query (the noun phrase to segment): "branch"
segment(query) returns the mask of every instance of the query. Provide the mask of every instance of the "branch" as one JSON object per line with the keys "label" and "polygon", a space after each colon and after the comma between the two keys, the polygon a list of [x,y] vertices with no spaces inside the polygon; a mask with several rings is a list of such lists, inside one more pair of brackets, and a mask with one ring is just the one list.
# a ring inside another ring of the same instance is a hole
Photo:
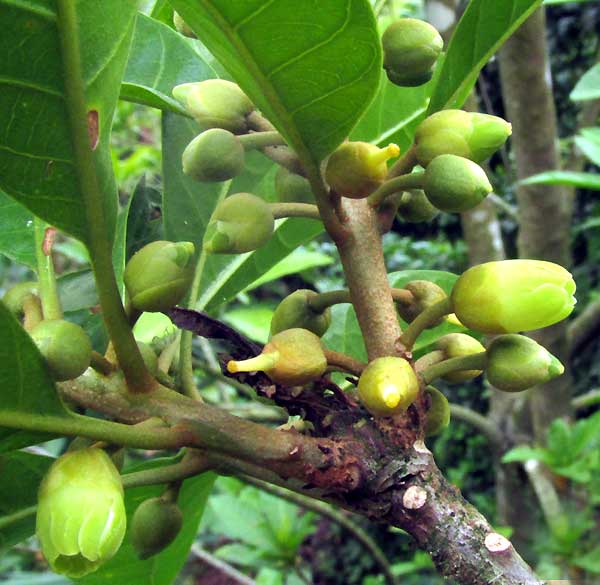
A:
{"label": "branch", "polygon": [[469,408],[459,405],[451,403],[450,408],[452,417],[459,421],[464,422],[472,426],[482,433],[495,447],[500,447],[503,443],[503,434],[487,417]]}
{"label": "branch", "polygon": [[575,397],[571,402],[572,408],[575,410],[582,410],[600,403],[600,389],[596,389],[588,392],[582,395]]}
{"label": "branch", "polygon": [[398,581],[392,572],[388,559],[372,537],[356,523],[341,512],[325,503],[252,477],[241,475],[240,479],[264,491],[293,503],[301,507],[315,512],[328,518],[345,529],[368,551],[379,566],[388,585],[399,585]]}
{"label": "branch", "polygon": [[241,573],[232,566],[204,550],[197,544],[193,544],[191,548],[192,554],[203,562],[219,571],[229,579],[234,581],[242,585],[256,585],[256,582],[252,579]]}

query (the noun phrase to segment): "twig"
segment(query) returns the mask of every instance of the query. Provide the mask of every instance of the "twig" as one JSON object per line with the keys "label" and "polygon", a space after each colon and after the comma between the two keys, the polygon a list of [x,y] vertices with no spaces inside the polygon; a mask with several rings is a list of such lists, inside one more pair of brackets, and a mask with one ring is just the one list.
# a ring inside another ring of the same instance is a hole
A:
{"label": "twig", "polygon": [[469,408],[459,405],[451,403],[450,408],[451,414],[454,419],[464,422],[472,426],[481,432],[495,447],[500,447],[503,442],[503,436],[499,429],[485,416]]}
{"label": "twig", "polygon": [[381,549],[370,535],[342,512],[325,503],[250,476],[241,475],[240,479],[264,491],[293,503],[301,507],[315,512],[330,519],[352,534],[352,536],[366,548],[379,566],[385,578],[388,585],[398,585],[398,581],[393,574],[388,560]]}
{"label": "twig", "polygon": [[594,389],[582,395],[576,397],[572,399],[571,404],[574,410],[582,410],[600,403],[600,389]]}
{"label": "twig", "polygon": [[191,553],[206,564],[216,569],[222,573],[227,577],[243,585],[256,585],[256,582],[252,579],[243,574],[227,563],[217,558],[202,548],[197,544],[193,544],[191,548]]}

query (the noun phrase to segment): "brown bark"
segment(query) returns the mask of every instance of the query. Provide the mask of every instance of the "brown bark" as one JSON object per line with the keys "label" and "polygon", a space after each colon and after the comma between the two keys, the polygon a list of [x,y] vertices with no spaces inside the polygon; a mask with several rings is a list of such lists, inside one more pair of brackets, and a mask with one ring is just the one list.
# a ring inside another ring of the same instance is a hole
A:
{"label": "brown bark", "polygon": [[[513,124],[513,145],[518,180],[541,172],[560,168],[557,144],[556,113],[553,98],[545,37],[545,13],[543,7],[531,16],[507,42],[500,53],[500,70],[507,117]],[[519,253],[521,257],[547,260],[569,267],[571,263],[570,246],[570,230],[572,207],[569,191],[560,186],[542,185],[517,185],[517,197],[519,208]],[[563,322],[554,326],[531,334],[535,339],[560,359],[566,366],[565,375],[535,389],[531,395],[530,406],[535,438],[543,442],[547,427],[554,418],[569,415],[572,381],[568,365],[567,323]]]}

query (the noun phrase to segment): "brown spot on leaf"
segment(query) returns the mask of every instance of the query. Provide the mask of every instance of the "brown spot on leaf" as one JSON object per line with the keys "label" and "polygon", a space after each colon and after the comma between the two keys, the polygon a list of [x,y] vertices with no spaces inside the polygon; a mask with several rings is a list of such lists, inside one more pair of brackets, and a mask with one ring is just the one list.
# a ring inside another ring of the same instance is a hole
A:
{"label": "brown spot on leaf", "polygon": [[97,110],[90,110],[87,116],[88,134],[90,142],[90,147],[93,151],[96,149],[99,141],[99,115]]}

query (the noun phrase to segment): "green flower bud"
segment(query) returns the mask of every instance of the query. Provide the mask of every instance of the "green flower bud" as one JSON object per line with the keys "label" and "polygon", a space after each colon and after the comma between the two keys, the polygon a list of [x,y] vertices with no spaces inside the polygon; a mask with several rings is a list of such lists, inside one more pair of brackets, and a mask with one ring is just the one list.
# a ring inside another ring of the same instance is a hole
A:
{"label": "green flower bud", "polygon": [[194,272],[194,245],[190,242],[171,242],[159,240],[146,245],[133,255],[126,265],[124,276],[124,281],[133,307],[139,311],[158,312],[163,312],[173,307],[183,299],[192,283]]}
{"label": "green flower bud", "polygon": [[340,195],[351,198],[363,198],[374,192],[387,176],[388,170],[386,162],[390,159],[398,156],[400,151],[397,145],[391,144],[382,149],[372,144],[364,142],[346,142],[336,149],[329,158],[325,172],[325,178],[331,189]]}
{"label": "green flower bud", "polygon": [[90,340],[87,334],[79,325],[63,320],[44,320],[39,323],[30,331],[30,335],[46,362],[54,379],[60,381],[74,379],[81,375],[90,365],[92,349]]}
{"label": "green flower bud", "polygon": [[275,178],[275,187],[278,199],[282,202],[298,202],[315,204],[315,199],[309,182],[306,178],[291,172],[284,167],[280,167]]}
{"label": "green flower bud", "polygon": [[178,13],[174,11],[173,18],[173,23],[177,31],[181,34],[187,37],[193,38],[197,38],[194,32]]}
{"label": "green flower bud", "polygon": [[122,485],[119,474],[109,456],[99,448],[87,448],[81,450],[68,452],[53,463],[40,485],[36,523],[36,531],[43,553],[54,572],[66,575],[71,578],[79,578],[98,569],[100,565],[112,558],[121,545],[126,530],[126,516]]}
{"label": "green flower bud", "polygon": [[236,254],[255,250],[268,242],[272,235],[274,228],[274,218],[268,204],[257,196],[247,193],[238,193],[225,198],[215,209],[207,227],[204,243],[204,247],[208,252],[215,253]]}
{"label": "green flower bud", "polygon": [[441,433],[444,429],[448,427],[450,420],[450,406],[448,401],[442,392],[432,386],[429,386],[425,389],[425,393],[428,397],[429,405],[426,422],[424,430],[427,437],[436,435]]}
{"label": "green flower bud", "polygon": [[327,361],[320,338],[310,331],[299,328],[295,328],[282,331],[273,336],[260,355],[250,359],[241,361],[231,361],[226,365],[230,373],[264,371],[273,382],[286,386],[304,385],[319,378],[324,374],[327,367]]}
{"label": "green flower bud", "polygon": [[424,176],[424,190],[430,202],[438,209],[449,212],[460,212],[469,210],[477,205],[492,191],[492,187],[483,169],[475,163],[465,158],[454,155],[449,154],[437,156],[427,167]]}
{"label": "green flower bud", "polygon": [[288,329],[296,328],[300,328],[308,330],[320,337],[324,335],[331,323],[331,310],[328,308],[321,312],[316,311],[309,305],[309,300],[317,296],[316,292],[305,289],[300,289],[287,296],[278,306],[273,315],[271,323],[271,336]]}
{"label": "green flower bud", "polygon": [[488,158],[504,144],[512,132],[511,124],[496,116],[451,109],[437,112],[425,119],[417,128],[414,138],[417,160],[425,168],[435,158],[444,154],[451,154],[469,159],[477,163],[481,163]]}
{"label": "green flower bud", "polygon": [[211,79],[200,82],[177,85],[172,92],[175,99],[181,103],[198,123],[203,130],[211,128],[222,128],[237,134],[245,133],[247,129],[246,117],[253,111],[254,107],[252,103],[238,85],[229,81],[218,79]]}
{"label": "green flower bud", "polygon": [[576,300],[574,296],[576,285],[570,273],[559,265],[549,262],[537,260],[505,260],[477,265],[464,272],[455,284],[451,296],[454,311],[457,317],[467,328],[486,333],[513,333],[533,330],[549,326],[566,318],[573,310]]}
{"label": "green flower bud", "polygon": [[411,191],[403,193],[398,206],[397,211],[398,216],[403,220],[407,222],[414,223],[428,222],[435,218],[438,214],[439,210],[431,204],[423,190],[411,190]]}
{"label": "green flower bud", "polygon": [[153,348],[149,345],[140,341],[136,342],[146,368],[152,376],[156,375],[158,371],[158,358]]}
{"label": "green flower bud", "polygon": [[12,314],[19,316],[23,314],[23,303],[26,297],[31,294],[36,295],[38,294],[38,282],[25,282],[19,283],[9,289],[4,295],[2,299],[3,302]]}
{"label": "green flower bud", "polygon": [[[415,280],[406,284],[403,288],[412,293],[413,297],[413,301],[408,305],[397,304],[397,309],[400,315],[407,323],[411,323],[414,319],[426,309],[447,298],[447,295],[442,288],[433,282],[422,280]],[[435,327],[441,323],[443,319],[442,317],[439,321],[430,326]]]}
{"label": "green flower bud", "polygon": [[518,392],[546,382],[564,373],[564,367],[558,359],[531,338],[515,334],[497,336],[488,347],[486,373],[489,382],[495,387],[506,392]]}
{"label": "green flower bud", "polygon": [[212,128],[201,133],[188,144],[182,155],[183,172],[196,180],[206,182],[216,182],[229,180],[241,173],[245,164],[245,153],[243,145],[237,136],[227,130],[219,128]]}
{"label": "green flower bud", "polygon": [[169,501],[162,497],[149,498],[141,503],[134,513],[131,523],[131,536],[133,546],[139,558],[144,560],[162,551],[174,541],[181,529],[183,522],[183,515],[177,503]]}
{"label": "green flower bud", "polygon": [[384,53],[384,67],[390,81],[396,85],[412,87],[421,85],[429,81],[432,77],[436,62],[443,49],[443,39],[437,30],[427,22],[415,19],[405,18],[392,23],[385,31],[382,37],[382,45]]}
{"label": "green flower bud", "polygon": [[[482,353],[486,351],[484,346],[477,340],[469,335],[460,333],[452,333],[444,336],[438,339],[435,345],[436,349],[443,351],[446,359],[448,359]],[[450,373],[441,378],[451,383],[458,383],[470,380],[480,375],[482,370],[463,370]]]}
{"label": "green flower bud", "polygon": [[419,389],[418,379],[411,365],[405,359],[397,357],[382,357],[374,360],[367,366],[360,377],[358,384],[358,394],[362,403],[369,412],[376,416],[390,416],[406,411],[417,397]]}

